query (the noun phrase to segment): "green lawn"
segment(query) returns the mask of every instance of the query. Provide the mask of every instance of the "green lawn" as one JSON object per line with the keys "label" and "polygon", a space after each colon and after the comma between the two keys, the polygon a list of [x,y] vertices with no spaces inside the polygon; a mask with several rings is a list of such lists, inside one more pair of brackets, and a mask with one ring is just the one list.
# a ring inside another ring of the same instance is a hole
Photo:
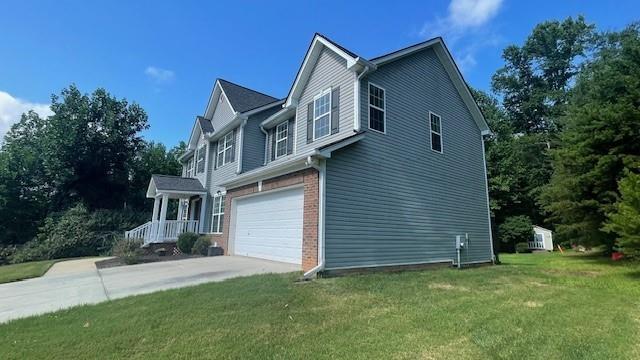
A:
{"label": "green lawn", "polygon": [[4,283],[22,280],[30,278],[39,277],[46,273],[51,266],[57,261],[55,260],[47,260],[43,261],[37,261],[18,264],[6,265],[0,266],[0,283]]}
{"label": "green lawn", "polygon": [[295,275],[262,275],[124,299],[92,306],[85,306],[53,314],[15,321],[0,327],[0,359],[79,359],[90,358],[113,359],[189,359],[193,358],[292,359],[329,358],[370,359],[473,359],[483,358],[510,359],[640,359],[640,267],[636,264],[620,264],[589,256],[550,254],[503,255],[504,265],[464,270],[447,269],[331,278],[303,284],[294,283]]}

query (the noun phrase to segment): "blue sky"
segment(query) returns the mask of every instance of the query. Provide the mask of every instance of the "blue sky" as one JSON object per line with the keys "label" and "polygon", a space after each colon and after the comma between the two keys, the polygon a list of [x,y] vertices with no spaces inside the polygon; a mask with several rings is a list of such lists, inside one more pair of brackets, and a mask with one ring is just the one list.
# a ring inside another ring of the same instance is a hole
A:
{"label": "blue sky", "polygon": [[195,116],[202,114],[215,79],[220,77],[278,97],[285,97],[314,32],[320,32],[360,55],[369,58],[418,42],[435,35],[442,35],[462,69],[466,79],[473,87],[489,90],[491,76],[501,65],[501,50],[508,44],[521,43],[536,23],[550,19],[560,19],[581,14],[601,30],[617,30],[640,18],[640,4],[636,1],[538,1],[490,0],[395,1],[390,5],[368,1],[235,1],[214,2],[194,1],[32,1],[3,1],[0,8],[0,135],[29,107],[46,114],[50,95],[75,82],[84,93],[102,86],[113,94],[141,104],[149,114],[151,129],[145,132],[145,138],[172,146],[187,138]]}

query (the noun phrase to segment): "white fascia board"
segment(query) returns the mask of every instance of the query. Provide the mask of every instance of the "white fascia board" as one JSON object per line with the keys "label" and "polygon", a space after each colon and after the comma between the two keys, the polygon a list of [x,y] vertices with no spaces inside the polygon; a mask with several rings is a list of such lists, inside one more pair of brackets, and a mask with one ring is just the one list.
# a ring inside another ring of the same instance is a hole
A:
{"label": "white fascia board", "polygon": [[195,151],[194,149],[190,149],[188,148],[183,154],[178,157],[178,161],[181,162],[188,157],[194,153]]}
{"label": "white fascia board", "polygon": [[282,100],[278,100],[273,102],[251,110],[245,112],[241,114],[247,117],[258,113],[276,106],[281,106],[284,104],[285,100],[283,98]]}
{"label": "white fascia board", "polygon": [[210,141],[214,141],[220,138],[225,135],[231,130],[239,126],[243,121],[247,119],[247,117],[240,113],[235,113],[234,118],[228,123],[221,128],[210,135],[206,135],[205,138]]}
{"label": "white fascia board", "polygon": [[277,112],[270,116],[260,123],[260,126],[266,129],[271,127],[282,120],[284,120],[290,116],[290,115],[295,114],[295,106],[285,107]]}
{"label": "white fascia board", "polygon": [[364,60],[360,58],[354,58],[338,47],[320,35],[316,34],[309,49],[306,54],[301,67],[297,74],[290,92],[286,100],[285,107],[296,106],[294,101],[298,99],[303,88],[312,70],[314,65],[322,50],[325,47],[331,50],[347,61],[347,68],[351,70],[357,70],[353,68],[358,64],[364,64]]}
{"label": "white fascia board", "polygon": [[149,198],[155,198],[157,194],[157,190],[155,184],[153,180],[153,178],[151,178],[146,194],[146,197]]}
{"label": "white fascia board", "polygon": [[332,153],[337,150],[352,144],[359,141],[365,137],[365,133],[361,133],[347,138],[334,144],[327,146],[321,150],[317,150],[317,155],[323,158],[330,158]]}

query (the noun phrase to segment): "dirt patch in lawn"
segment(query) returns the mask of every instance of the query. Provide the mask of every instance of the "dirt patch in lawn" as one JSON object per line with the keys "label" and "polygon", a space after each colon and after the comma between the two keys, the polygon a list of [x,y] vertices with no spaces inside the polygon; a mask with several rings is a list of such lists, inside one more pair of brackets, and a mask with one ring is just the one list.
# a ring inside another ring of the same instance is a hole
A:
{"label": "dirt patch in lawn", "polygon": [[561,269],[555,269],[551,270],[545,270],[544,272],[550,275],[559,276],[563,276],[584,277],[597,277],[601,275],[602,275],[602,273],[597,271],[569,271]]}
{"label": "dirt patch in lawn", "polygon": [[[154,254],[152,255],[145,255],[141,256],[136,264],[140,264],[158,262],[171,261],[187,259],[202,257],[201,255],[192,255],[188,254],[170,255],[161,256]],[[117,258],[117,257],[95,262],[96,268],[101,269],[116,267],[121,266],[132,265],[134,264],[126,264],[122,258]]]}
{"label": "dirt patch in lawn", "polygon": [[431,289],[440,290],[461,291],[469,291],[469,289],[465,287],[461,286],[456,286],[451,284],[445,283],[434,283],[429,285],[430,290]]}

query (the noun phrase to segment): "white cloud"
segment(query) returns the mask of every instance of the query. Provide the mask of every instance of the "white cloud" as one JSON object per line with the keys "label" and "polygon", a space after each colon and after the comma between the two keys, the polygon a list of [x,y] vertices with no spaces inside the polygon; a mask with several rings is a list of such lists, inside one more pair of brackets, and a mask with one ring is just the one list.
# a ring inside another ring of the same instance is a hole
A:
{"label": "white cloud", "polygon": [[419,32],[419,36],[429,38],[439,36],[443,37],[449,46],[454,48],[454,53],[458,53],[457,61],[463,72],[475,66],[477,62],[476,53],[482,46],[493,46],[500,42],[501,37],[490,30],[490,21],[497,15],[501,8],[503,0],[451,0],[447,9],[447,16],[439,17],[425,23]]}
{"label": "white cloud", "polygon": [[175,77],[175,73],[173,71],[153,66],[148,66],[144,71],[147,76],[154,81],[158,83],[164,83],[172,81]]}
{"label": "white cloud", "polygon": [[53,115],[49,105],[47,104],[33,103],[14,97],[8,93],[0,90],[0,141],[13,124],[20,120],[22,114],[27,112],[32,109],[42,117]]}

